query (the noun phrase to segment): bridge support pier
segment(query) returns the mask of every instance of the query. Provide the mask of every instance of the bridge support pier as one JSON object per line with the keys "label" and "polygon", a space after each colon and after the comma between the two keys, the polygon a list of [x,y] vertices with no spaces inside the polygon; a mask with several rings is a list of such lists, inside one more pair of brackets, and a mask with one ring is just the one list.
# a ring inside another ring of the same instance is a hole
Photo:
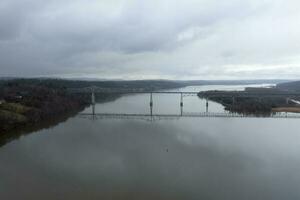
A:
{"label": "bridge support pier", "polygon": [[92,109],[92,113],[94,117],[95,114],[95,94],[93,89],[92,91],[91,97]]}
{"label": "bridge support pier", "polygon": [[206,113],[208,113],[209,103],[208,102],[208,98],[206,98]]}
{"label": "bridge support pier", "polygon": [[150,114],[152,117],[153,113],[153,95],[154,94],[150,93]]}
{"label": "bridge support pier", "polygon": [[180,99],[181,97],[180,102],[180,107],[181,111],[180,109],[181,113],[181,117],[183,114],[183,93],[181,93],[181,95]]}

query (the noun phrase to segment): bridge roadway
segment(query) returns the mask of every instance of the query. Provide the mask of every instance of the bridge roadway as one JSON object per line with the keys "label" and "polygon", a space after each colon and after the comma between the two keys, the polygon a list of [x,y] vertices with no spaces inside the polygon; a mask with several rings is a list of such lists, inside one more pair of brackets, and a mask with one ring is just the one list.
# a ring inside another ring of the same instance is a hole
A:
{"label": "bridge roadway", "polygon": [[205,112],[201,112],[199,113],[195,113],[173,114],[149,114],[127,113],[93,113],[95,114],[87,113],[80,113],[79,116],[86,117],[90,117],[104,119],[136,119],[150,118],[163,119],[167,119],[188,118],[283,118],[298,119],[300,118],[300,114],[291,114],[293,113],[284,114],[264,115],[250,115],[233,113],[229,113],[223,112],[225,113]]}

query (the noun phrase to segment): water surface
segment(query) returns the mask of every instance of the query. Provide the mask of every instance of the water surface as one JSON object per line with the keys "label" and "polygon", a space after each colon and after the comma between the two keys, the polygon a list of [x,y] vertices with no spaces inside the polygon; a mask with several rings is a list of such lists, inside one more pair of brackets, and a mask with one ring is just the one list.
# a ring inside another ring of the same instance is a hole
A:
{"label": "water surface", "polygon": [[[182,118],[170,120],[158,120],[150,122],[142,119],[102,119],[94,120],[78,115],[52,128],[38,131],[20,138],[0,148],[0,199],[11,200],[96,199],[170,199],[175,200],[180,199],[234,199],[265,200],[300,199],[300,175],[299,171],[300,157],[300,142],[299,119],[197,118]],[[96,112],[116,112],[149,113],[149,95],[133,95],[121,97],[115,101],[96,105]],[[154,95],[154,107],[155,113],[179,113],[180,96]],[[184,100],[184,112],[196,112],[205,110],[205,101],[192,96],[186,96]],[[241,89],[245,86],[202,86],[180,89],[186,91],[216,89]],[[209,101],[209,110],[214,111],[223,111],[223,106]],[[89,113],[92,108],[87,108],[83,113]]]}

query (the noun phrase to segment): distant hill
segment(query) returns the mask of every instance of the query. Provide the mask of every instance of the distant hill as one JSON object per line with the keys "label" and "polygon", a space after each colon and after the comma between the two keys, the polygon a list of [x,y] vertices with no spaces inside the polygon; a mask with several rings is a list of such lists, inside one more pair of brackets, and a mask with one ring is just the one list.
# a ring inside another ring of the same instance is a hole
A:
{"label": "distant hill", "polygon": [[51,79],[41,78],[37,79],[31,78],[33,79],[28,79],[22,78],[24,79],[8,79],[0,80],[0,88],[6,85],[30,85],[43,86],[51,88],[82,88],[94,86],[98,87],[116,89],[116,88],[121,89],[142,89],[146,91],[164,89],[169,89],[183,87],[186,85],[178,81],[156,80],[148,80],[126,81],[89,81],[79,80],[57,79]]}
{"label": "distant hill", "polygon": [[277,88],[281,90],[291,91],[300,92],[300,81],[295,81],[293,82],[289,82],[281,83],[277,84]]}

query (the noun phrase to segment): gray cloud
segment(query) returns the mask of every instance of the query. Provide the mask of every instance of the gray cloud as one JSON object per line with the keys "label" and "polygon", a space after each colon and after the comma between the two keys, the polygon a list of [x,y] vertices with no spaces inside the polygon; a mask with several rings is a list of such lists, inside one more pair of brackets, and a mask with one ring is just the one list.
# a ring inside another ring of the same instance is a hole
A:
{"label": "gray cloud", "polygon": [[294,78],[300,75],[300,47],[300,27],[298,23],[300,3],[290,0],[285,1],[281,0],[249,0],[245,1],[233,0],[222,2],[215,0],[197,0],[179,1],[167,0],[163,1],[155,0],[150,1],[128,0],[96,0],[87,2],[82,0],[52,0],[48,1],[34,0],[1,0],[0,8],[0,75],[37,76],[85,76],[105,78],[241,78],[241,74],[246,78],[279,78],[281,74],[278,69],[294,70],[285,73],[287,77]]}

